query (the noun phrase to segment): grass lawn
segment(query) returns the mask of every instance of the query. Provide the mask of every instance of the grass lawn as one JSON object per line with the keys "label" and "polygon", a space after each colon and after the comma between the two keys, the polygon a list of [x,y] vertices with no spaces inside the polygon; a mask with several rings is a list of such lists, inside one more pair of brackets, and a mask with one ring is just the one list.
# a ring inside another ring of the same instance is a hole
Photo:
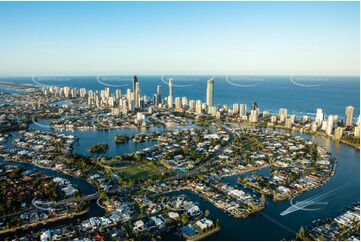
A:
{"label": "grass lawn", "polygon": [[121,174],[126,177],[128,178],[135,179],[141,179],[150,177],[155,174],[160,174],[161,172],[159,169],[151,167],[149,165],[142,163],[138,163],[136,164],[130,164],[123,167],[121,169],[117,169],[116,173]]}

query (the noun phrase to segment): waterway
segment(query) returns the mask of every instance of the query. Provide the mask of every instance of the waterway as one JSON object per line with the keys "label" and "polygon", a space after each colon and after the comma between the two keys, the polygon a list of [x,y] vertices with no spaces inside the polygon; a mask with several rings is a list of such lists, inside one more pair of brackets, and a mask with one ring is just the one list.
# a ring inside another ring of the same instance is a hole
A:
{"label": "waterway", "polygon": [[[208,209],[213,217],[218,218],[222,227],[220,231],[206,238],[206,240],[271,240],[292,239],[295,234],[301,226],[309,225],[314,220],[337,215],[339,211],[355,202],[359,201],[360,193],[360,152],[350,146],[324,137],[312,136],[307,134],[293,133],[318,144],[322,146],[329,152],[333,154],[338,163],[336,170],[336,174],[331,178],[327,184],[322,187],[306,192],[294,199],[294,203],[330,192],[320,203],[312,206],[312,210],[305,209],[296,211],[285,216],[279,214],[290,206],[290,201],[274,202],[268,197],[265,208],[263,211],[244,219],[235,219],[213,205],[198,195],[188,191],[176,191],[169,194],[185,194],[198,203],[202,209]],[[79,144],[76,145],[75,152],[82,154],[88,154],[86,150],[90,145],[102,142],[107,143],[111,146],[114,142],[114,137],[115,133],[132,135],[144,131],[136,129],[121,129],[123,130],[103,131],[95,131],[91,130],[83,131],[55,131],[74,135],[79,137]],[[47,174],[67,178],[77,185],[85,194],[94,192],[92,187],[83,180],[65,175],[48,169],[37,168]],[[114,151],[110,151],[109,155],[119,154],[136,151],[152,144],[148,142],[140,144],[129,143],[115,146]],[[79,219],[94,216],[100,216],[105,213],[93,203],[89,212]],[[245,188],[236,181],[238,176],[223,178],[223,182],[233,185],[245,190]],[[266,168],[256,172],[263,175],[268,175],[271,168]],[[44,130],[53,130],[50,128],[44,128],[34,124],[30,128]],[[174,239],[173,234],[169,232],[169,235],[163,236],[163,239]],[[33,167],[31,164],[17,164],[23,166]],[[150,129],[145,132],[151,132],[162,129]],[[67,219],[56,224],[64,223],[68,224]],[[51,224],[45,227],[51,227]]]}
{"label": "waterway", "polygon": [[[56,226],[60,224],[65,224],[69,225],[77,222],[83,220],[96,216],[103,216],[106,212],[96,204],[96,201],[91,201],[88,212],[82,215],[73,218],[69,218],[58,221],[52,222],[45,225],[41,224],[30,229],[24,230],[19,230],[13,233],[3,234],[5,235],[0,235],[0,240],[4,240],[9,236],[19,236],[19,237],[32,234],[42,229],[49,228]],[[67,179],[74,185],[79,189],[82,194],[87,195],[95,193],[96,191],[95,187],[90,184],[85,180],[81,178],[65,174],[51,169],[39,167],[34,165],[30,163],[26,163],[7,161],[0,159],[0,164],[6,164],[15,165],[22,168],[27,169],[34,169],[53,177],[59,177]]]}
{"label": "waterway", "polygon": [[[132,137],[136,134],[145,133],[168,130],[173,128],[167,128],[163,126],[152,127],[147,129],[139,128],[125,128],[121,129],[99,130],[64,130],[56,129],[49,127],[51,120],[43,120],[36,123],[31,124],[30,128],[34,130],[38,130],[55,132],[62,133],[69,135],[73,135],[79,138],[78,142],[73,147],[75,153],[87,156],[99,156],[99,154],[94,154],[88,151],[89,147],[101,143],[108,143],[108,149],[103,155],[111,157],[127,153],[131,153],[151,146],[159,142],[157,141],[150,141],[139,143],[134,142],[133,140],[129,140],[129,142],[120,144],[116,144],[114,141],[114,137],[117,135],[126,135]],[[195,125],[190,125],[188,126],[181,126],[173,129],[185,129],[195,127]]]}
{"label": "waterway", "polygon": [[[193,200],[199,203],[202,209],[208,209],[213,217],[218,218],[222,227],[220,231],[206,238],[205,240],[272,240],[293,239],[300,227],[309,225],[312,221],[337,215],[341,210],[359,200],[360,194],[360,155],[359,151],[347,145],[322,137],[311,136],[306,134],[294,133],[292,135],[297,135],[316,143],[322,146],[334,155],[338,162],[336,173],[327,184],[322,187],[303,193],[293,200],[295,203],[330,192],[330,193],[317,203],[303,210],[299,210],[282,217],[280,213],[291,206],[290,201],[275,202],[267,198],[266,206],[264,210],[249,217],[244,219],[235,219],[216,207],[212,204],[198,195],[189,191],[179,191],[168,193],[172,195],[185,194]],[[241,175],[236,175],[229,177],[223,178],[222,181],[231,185],[236,186],[240,189],[250,193],[250,191],[239,184],[236,179]],[[265,168],[259,171],[250,172],[241,176],[255,174],[268,175],[271,168]]]}

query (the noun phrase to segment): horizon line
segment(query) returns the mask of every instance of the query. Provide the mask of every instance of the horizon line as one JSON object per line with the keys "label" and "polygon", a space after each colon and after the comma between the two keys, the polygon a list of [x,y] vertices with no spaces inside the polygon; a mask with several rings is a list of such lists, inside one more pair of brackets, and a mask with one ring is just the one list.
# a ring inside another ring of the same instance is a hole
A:
{"label": "horizon line", "polygon": [[181,75],[188,76],[251,76],[282,77],[300,76],[304,77],[306,76],[313,77],[356,77],[360,78],[361,74],[243,74],[238,74],[234,73],[232,74],[222,74],[202,73],[198,74],[184,73],[140,73],[113,73],[91,74],[92,73],[86,74],[79,74],[81,73],[75,74],[37,74],[30,74],[12,75],[0,74],[0,79],[4,78],[25,77],[33,77],[37,76],[48,77],[55,77],[59,76],[63,77],[68,76],[86,77],[93,76],[91,77],[102,76],[183,76]]}

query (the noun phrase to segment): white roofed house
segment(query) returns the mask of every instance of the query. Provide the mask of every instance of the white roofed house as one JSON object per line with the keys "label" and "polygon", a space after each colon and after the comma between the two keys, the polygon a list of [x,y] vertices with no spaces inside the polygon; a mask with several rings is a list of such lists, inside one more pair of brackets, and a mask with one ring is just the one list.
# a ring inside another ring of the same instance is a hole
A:
{"label": "white roofed house", "polygon": [[50,230],[47,230],[43,232],[42,233],[40,236],[40,240],[43,241],[47,241],[51,240],[51,234]]}
{"label": "white roofed house", "polygon": [[64,191],[66,197],[67,196],[71,196],[77,192],[79,191],[72,186],[73,185],[69,185],[61,189]]}
{"label": "white roofed house", "polygon": [[277,189],[278,192],[282,194],[285,194],[290,192],[291,190],[290,189],[283,186],[279,186]]}
{"label": "white roofed house", "polygon": [[197,226],[198,227],[202,230],[203,230],[212,226],[213,225],[213,221],[212,221],[208,219],[204,218],[200,220],[195,223]]}
{"label": "white roofed house", "polygon": [[145,229],[145,225],[143,221],[141,220],[136,221],[133,225],[134,225],[133,229],[134,231],[138,231],[140,232],[144,230]]}
{"label": "white roofed house", "polygon": [[169,212],[168,215],[171,219],[177,219],[179,216],[179,214],[175,212]]}
{"label": "white roofed house", "polygon": [[162,219],[159,218],[155,216],[153,216],[149,219],[151,219],[159,229],[161,229],[165,227],[165,224]]}

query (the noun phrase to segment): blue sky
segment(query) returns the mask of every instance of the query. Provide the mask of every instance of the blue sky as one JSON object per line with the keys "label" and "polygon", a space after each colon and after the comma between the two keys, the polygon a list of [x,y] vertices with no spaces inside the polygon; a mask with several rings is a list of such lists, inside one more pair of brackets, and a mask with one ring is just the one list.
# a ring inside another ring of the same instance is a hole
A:
{"label": "blue sky", "polygon": [[359,2],[186,2],[0,2],[0,75],[25,75],[42,74],[46,75],[111,74],[235,74],[253,74],[288,75],[292,74],[313,75],[358,75],[360,63]]}

